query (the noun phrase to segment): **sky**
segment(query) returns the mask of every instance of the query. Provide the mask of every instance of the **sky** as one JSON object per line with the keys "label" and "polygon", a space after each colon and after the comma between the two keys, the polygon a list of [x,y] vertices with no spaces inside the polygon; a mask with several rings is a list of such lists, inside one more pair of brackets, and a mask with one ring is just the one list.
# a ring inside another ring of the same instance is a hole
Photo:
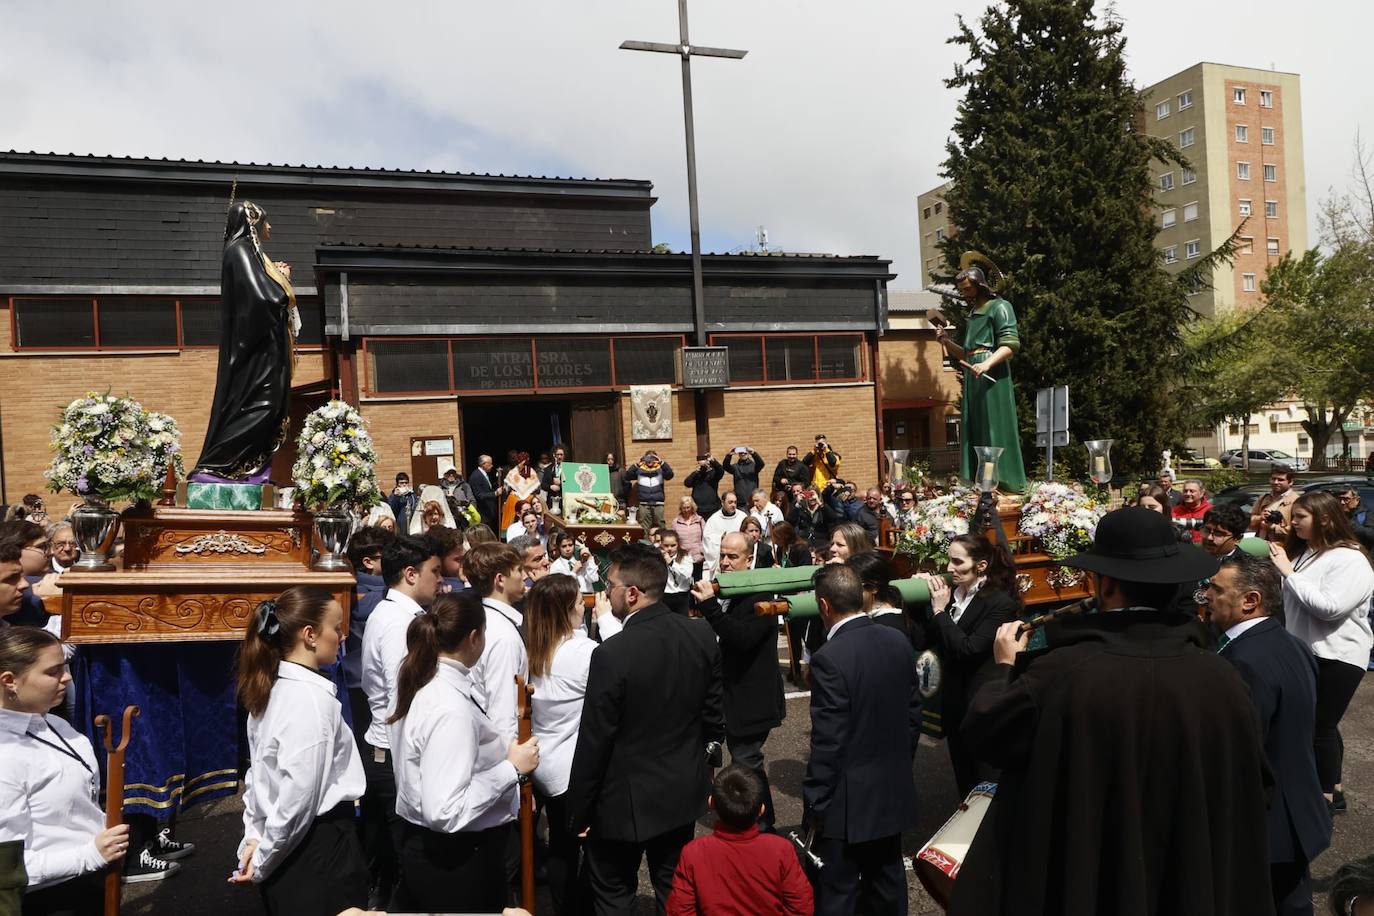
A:
{"label": "sky", "polygon": [[[236,161],[648,179],[655,185],[654,239],[683,251],[689,246],[680,69],[676,56],[618,50],[622,39],[677,42],[675,0],[405,0],[208,4],[167,0],[123,0],[119,3],[0,0],[5,67],[0,68],[0,149]],[[958,97],[944,86],[960,50],[946,43],[960,14],[975,18],[987,3],[964,0],[690,0],[692,42],[748,50],[745,60],[698,59],[693,65],[703,249],[723,252],[752,245],[759,225],[782,250],[876,255],[893,260],[897,288],[919,287],[916,195],[936,186]],[[1374,86],[1360,64],[1374,23],[1374,3],[1323,0],[1296,16],[1289,0],[1177,4],[1146,0],[1118,0],[1133,81],[1146,86],[1202,60],[1295,72],[1301,75],[1307,197],[1315,243],[1317,205],[1330,190],[1349,187],[1357,131],[1374,143]]]}

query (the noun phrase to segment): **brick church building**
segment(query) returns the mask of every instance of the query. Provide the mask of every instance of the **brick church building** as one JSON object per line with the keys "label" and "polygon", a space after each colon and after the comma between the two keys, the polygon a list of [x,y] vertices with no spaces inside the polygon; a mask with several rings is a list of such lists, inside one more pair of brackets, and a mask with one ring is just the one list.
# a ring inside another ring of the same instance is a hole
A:
{"label": "brick church building", "polygon": [[[334,395],[361,406],[377,445],[381,485],[403,470],[422,482],[451,460],[466,474],[479,454],[521,449],[537,454],[562,440],[576,460],[634,459],[653,447],[685,476],[695,459],[697,424],[695,393],[682,389],[682,348],[694,342],[689,255],[652,252],[652,185],[648,181],[517,177],[366,169],[234,164],[0,152],[0,401],[0,498],[9,503],[43,488],[50,430],[64,404],[91,389],[129,395],[178,419],[188,468],[199,454],[213,394],[219,332],[218,291],[225,216],[231,187],[266,209],[273,230],[266,252],[291,264],[303,323],[293,384],[293,420]],[[842,475],[864,484],[878,480],[882,430],[877,422],[882,393],[873,373],[886,316],[890,261],[870,257],[714,253],[704,258],[706,324],[712,344],[729,348],[729,386],[706,394],[704,427],[715,455],[746,444],[774,463],[791,443],[807,449],[815,433],[825,433],[844,458]],[[633,438],[629,390],[636,385],[672,385],[672,439],[644,442]],[[286,481],[292,449],[273,468],[276,479]]]}

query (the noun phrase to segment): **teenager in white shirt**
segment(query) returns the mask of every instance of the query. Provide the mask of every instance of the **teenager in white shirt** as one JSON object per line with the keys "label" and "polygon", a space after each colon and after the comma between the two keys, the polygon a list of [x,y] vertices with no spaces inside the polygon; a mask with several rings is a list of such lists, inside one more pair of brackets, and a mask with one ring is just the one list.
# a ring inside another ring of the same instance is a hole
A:
{"label": "teenager in white shirt", "polygon": [[523,599],[526,588],[521,556],[512,546],[503,544],[490,543],[478,545],[465,556],[465,571],[473,592],[480,597],[486,620],[484,644],[485,650],[473,669],[472,678],[476,685],[478,701],[507,742],[514,740],[517,729],[517,699],[514,676],[528,677],[528,659],[523,636],[523,614],[514,606]]}
{"label": "teenager in white shirt", "polygon": [[229,883],[258,885],[268,916],[328,916],[366,904],[370,878],[357,833],[355,804],[365,791],[365,776],[354,738],[344,722],[334,682],[321,675],[319,668],[335,661],[343,634],[343,610],[327,591],[295,585],[276,599],[259,604],[247,629],[239,658],[237,699],[249,714],[247,725],[250,765],[245,777],[243,837],[238,849],[239,865]]}
{"label": "teenager in white shirt", "polygon": [[[548,881],[555,913],[582,912],[586,905],[577,892],[577,870],[580,842],[570,830],[565,800],[580,723],[592,653],[599,644],[588,637],[583,627],[583,606],[576,580],[563,574],[552,574],[533,584],[526,597],[526,622],[529,650],[530,681],[535,690],[532,700],[533,735],[540,740],[540,764],[532,779],[548,815],[549,833]],[[609,601],[602,592],[597,598],[597,624],[603,642],[621,630],[621,624],[611,612]]]}
{"label": "teenager in white shirt", "polygon": [[693,581],[694,566],[690,553],[681,547],[680,539],[676,531],[670,528],[665,528],[660,533],[660,549],[668,568],[668,576],[663,595],[663,603],[676,613],[688,615],[691,599],[690,592]]}
{"label": "teenager in white shirt", "polygon": [[382,577],[389,590],[369,616],[362,644],[361,682],[373,718],[366,732],[366,747],[360,748],[368,788],[362,804],[364,854],[373,867],[372,879],[385,903],[397,878],[394,838],[401,829],[395,806],[395,786],[389,751],[389,732],[386,724],[396,705],[398,671],[406,653],[406,630],[412,619],[433,601],[441,582],[440,546],[427,538],[399,535],[382,547]]}
{"label": "teenager in white shirt", "polygon": [[1310,646],[1318,665],[1314,749],[1323,793],[1334,814],[1346,810],[1342,781],[1343,743],[1338,726],[1364,676],[1374,641],[1368,614],[1374,587],[1374,571],[1339,501],[1331,493],[1319,490],[1305,493],[1293,502],[1286,544],[1269,543],[1270,556],[1283,578],[1283,609],[1287,630]]}
{"label": "teenager in white shirt", "polygon": [[506,850],[511,826],[519,810],[518,784],[527,781],[539,762],[538,738],[519,743],[507,739],[495,726],[480,704],[472,671],[483,654],[488,615],[475,592],[441,594],[429,610],[412,620],[407,635],[409,650],[401,670],[396,710],[390,722],[397,792],[396,809],[403,821],[401,855],[405,905],[422,912],[500,912],[507,894]]}
{"label": "teenager in white shirt", "polygon": [[106,829],[104,813],[96,802],[101,775],[89,740],[48,711],[62,703],[70,679],[59,640],[44,629],[20,626],[0,629],[0,841],[23,840],[27,885],[23,898],[24,915],[62,913],[97,916],[103,912],[104,870],[126,856],[129,841],[127,824]]}
{"label": "teenager in white shirt", "polygon": [[550,566],[549,574],[557,573],[572,577],[576,580],[582,593],[593,593],[599,578],[599,572],[596,560],[585,545],[578,545],[572,535],[565,532],[558,535],[556,539],[556,548],[558,556]]}

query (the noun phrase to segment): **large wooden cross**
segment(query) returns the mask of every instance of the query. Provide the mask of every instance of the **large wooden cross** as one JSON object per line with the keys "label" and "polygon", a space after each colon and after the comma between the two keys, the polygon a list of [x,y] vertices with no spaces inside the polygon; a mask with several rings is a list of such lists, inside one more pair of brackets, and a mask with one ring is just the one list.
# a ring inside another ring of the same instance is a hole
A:
{"label": "large wooden cross", "polygon": [[[675,54],[680,56],[682,77],[693,287],[693,309],[696,346],[706,346],[708,342],[704,306],[704,287],[701,254],[694,131],[693,102],[691,83],[691,60],[693,56],[742,59],[748,51],[691,45],[689,40],[687,0],[678,0],[680,38],[677,44],[627,40],[619,46],[623,49]],[[706,427],[705,390],[697,389],[695,393],[698,453],[710,451]]]}

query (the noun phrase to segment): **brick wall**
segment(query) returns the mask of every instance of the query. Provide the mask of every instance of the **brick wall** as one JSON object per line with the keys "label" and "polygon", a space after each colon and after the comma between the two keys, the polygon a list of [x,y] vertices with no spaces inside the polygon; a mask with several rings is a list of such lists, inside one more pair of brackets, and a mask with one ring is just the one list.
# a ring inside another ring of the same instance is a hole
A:
{"label": "brick wall", "polygon": [[961,395],[959,373],[943,367],[943,351],[931,332],[894,332],[884,336],[880,342],[878,368],[882,384],[882,396],[886,402],[913,400],[927,398],[957,403]]}
{"label": "brick wall", "polygon": [[[195,349],[150,353],[16,353],[11,350],[9,311],[0,299],[0,390],[4,396],[0,409],[0,433],[3,437],[4,501],[15,502],[25,494],[46,492],[46,482],[42,475],[51,460],[50,431],[66,404],[90,391],[132,396],[146,408],[172,415],[182,431],[184,460],[189,468],[200,454],[213,398],[218,355],[217,349]],[[297,385],[324,379],[326,361],[321,351],[300,354],[293,381]],[[53,509],[66,508],[65,496],[54,499]]]}
{"label": "brick wall", "polygon": [[360,408],[366,420],[378,454],[377,477],[379,485],[388,493],[396,474],[403,471],[411,474],[410,442],[412,437],[441,438],[450,436],[454,439],[455,457],[463,455],[460,433],[459,413],[453,397],[436,399],[383,402],[374,401],[363,403]]}

